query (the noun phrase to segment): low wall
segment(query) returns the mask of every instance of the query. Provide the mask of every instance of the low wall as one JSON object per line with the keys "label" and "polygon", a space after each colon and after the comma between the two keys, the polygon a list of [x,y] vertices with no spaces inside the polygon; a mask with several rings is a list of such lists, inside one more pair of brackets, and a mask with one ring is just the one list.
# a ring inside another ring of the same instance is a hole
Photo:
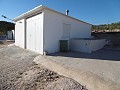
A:
{"label": "low wall", "polygon": [[92,33],[92,36],[94,36],[94,38],[99,39],[103,39],[103,38],[111,41],[110,44],[110,45],[115,46],[120,46],[120,32],[109,32],[101,33],[103,32],[99,33],[101,32],[97,33]]}
{"label": "low wall", "polygon": [[89,46],[91,50],[89,51],[91,52],[96,51],[103,48],[108,42],[107,43],[106,39],[100,39],[98,40],[91,40],[90,42],[90,46]]}
{"label": "low wall", "polygon": [[74,39],[70,40],[70,50],[75,51],[83,52],[88,53],[92,53],[90,52],[96,51],[104,47],[104,46],[109,42],[105,40],[107,39]]}
{"label": "low wall", "polygon": [[7,40],[0,40],[0,44],[4,44],[5,46],[7,44]]}

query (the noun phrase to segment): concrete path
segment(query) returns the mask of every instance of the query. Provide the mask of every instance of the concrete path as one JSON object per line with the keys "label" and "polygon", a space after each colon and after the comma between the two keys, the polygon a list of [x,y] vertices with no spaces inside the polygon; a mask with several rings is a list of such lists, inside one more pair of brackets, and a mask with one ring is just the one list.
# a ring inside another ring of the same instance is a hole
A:
{"label": "concrete path", "polygon": [[120,51],[100,50],[100,51],[90,54],[80,53],[76,52],[62,53],[58,53],[47,56],[39,56],[34,59],[34,61],[38,64],[40,64],[51,70],[52,70],[62,75],[72,78],[77,81],[86,86],[89,90],[120,90],[120,55]]}

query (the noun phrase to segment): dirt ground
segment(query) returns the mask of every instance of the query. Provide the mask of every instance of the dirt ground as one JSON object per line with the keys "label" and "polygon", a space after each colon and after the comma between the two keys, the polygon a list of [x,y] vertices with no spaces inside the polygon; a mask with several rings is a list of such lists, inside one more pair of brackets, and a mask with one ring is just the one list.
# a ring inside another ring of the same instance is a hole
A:
{"label": "dirt ground", "polygon": [[0,45],[0,90],[87,90],[85,86],[83,86],[76,81],[70,78],[65,77],[58,74],[43,67],[44,66],[38,67],[35,63],[34,65],[33,60],[37,55],[38,57],[38,54],[34,52],[31,52],[27,50],[22,49],[16,46],[9,46],[9,47],[5,45]]}

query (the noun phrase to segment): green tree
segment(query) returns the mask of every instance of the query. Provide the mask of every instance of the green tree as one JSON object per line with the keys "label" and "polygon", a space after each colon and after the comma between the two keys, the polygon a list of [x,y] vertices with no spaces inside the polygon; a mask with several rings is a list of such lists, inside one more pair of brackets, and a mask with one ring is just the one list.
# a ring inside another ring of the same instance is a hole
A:
{"label": "green tree", "polygon": [[6,34],[8,32],[6,31],[15,30],[15,24],[10,22],[2,21],[0,21],[0,36],[2,34]]}
{"label": "green tree", "polygon": [[96,31],[96,30],[100,30],[104,31],[105,30],[114,31],[115,29],[119,29],[120,31],[120,22],[114,22],[116,23],[107,24],[95,25],[91,26],[94,27],[92,29]]}

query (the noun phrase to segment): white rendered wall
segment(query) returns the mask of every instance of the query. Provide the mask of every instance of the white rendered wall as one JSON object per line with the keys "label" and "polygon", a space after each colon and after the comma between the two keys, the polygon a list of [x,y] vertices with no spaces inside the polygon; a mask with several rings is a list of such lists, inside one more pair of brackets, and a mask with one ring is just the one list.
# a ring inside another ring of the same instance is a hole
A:
{"label": "white rendered wall", "polygon": [[86,53],[90,53],[94,51],[96,51],[103,48],[108,42],[107,43],[105,39],[91,40],[86,40],[82,39],[84,40],[78,39],[73,39],[71,40],[70,41],[70,50],[75,51],[83,52]]}
{"label": "white rendered wall", "polygon": [[25,38],[24,35],[25,24],[25,20],[23,19],[21,20],[17,22],[16,21],[15,30],[15,45],[16,45],[20,47],[24,48],[25,43],[24,42],[25,39],[23,38]]}
{"label": "white rendered wall", "polygon": [[45,13],[44,20],[44,50],[47,51],[49,52],[47,53],[51,53],[58,52],[59,50],[59,40],[64,39],[66,38],[63,38],[63,26],[64,22],[66,24],[70,24],[71,26],[70,34],[70,38],[68,39],[73,38],[90,38],[91,36],[91,25],[81,22],[78,21],[73,19],[57,13],[47,10],[45,10],[44,13]]}
{"label": "white rendered wall", "polygon": [[13,32],[11,31],[7,31],[7,39],[14,39],[12,38],[13,36]]}
{"label": "white rendered wall", "polygon": [[90,46],[91,48],[91,52],[94,51],[96,51],[103,48],[107,43],[108,45],[108,41],[105,40],[107,39],[101,39],[99,40],[91,40]]}
{"label": "white rendered wall", "polygon": [[13,35],[13,39],[15,39],[15,30],[12,30]]}
{"label": "white rendered wall", "polygon": [[74,39],[70,40],[70,50],[75,51],[83,52],[87,53],[91,53],[91,49],[90,44],[91,40],[81,40],[77,39]]}

